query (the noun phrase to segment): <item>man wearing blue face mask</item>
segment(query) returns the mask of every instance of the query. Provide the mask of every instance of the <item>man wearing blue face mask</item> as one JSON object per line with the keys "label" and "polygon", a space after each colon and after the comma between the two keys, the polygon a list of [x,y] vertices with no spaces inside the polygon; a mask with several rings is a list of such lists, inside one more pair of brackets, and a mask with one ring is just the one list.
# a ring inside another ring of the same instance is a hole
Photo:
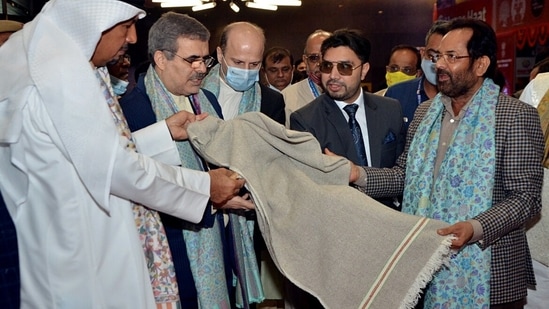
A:
{"label": "man wearing blue face mask", "polygon": [[433,98],[438,92],[436,84],[436,71],[434,65],[429,58],[429,52],[437,49],[442,37],[447,33],[447,22],[443,21],[436,21],[431,27],[427,33],[425,41],[425,48],[420,51],[422,56],[421,67],[423,75],[412,80],[402,82],[388,88],[385,96],[397,99],[401,104],[406,130],[413,118],[416,108],[423,102]]}
{"label": "man wearing blue face mask", "polygon": [[262,29],[256,25],[246,22],[236,22],[226,26],[222,33],[220,43],[216,50],[219,64],[213,67],[203,82],[203,87],[213,93],[217,98],[221,106],[224,119],[231,119],[246,112],[260,111],[281,124],[285,123],[284,101],[282,95],[271,89],[259,83],[259,71],[261,67],[265,43],[265,37]]}
{"label": "man wearing blue face mask", "polygon": [[[125,54],[107,64],[107,68],[110,75],[111,83],[113,90],[114,94],[118,96],[119,98],[126,93],[127,87],[129,83],[128,78],[131,61],[129,54]],[[123,48],[127,49],[127,45]]]}
{"label": "man wearing blue face mask", "polygon": [[[248,22],[236,22],[226,26],[222,33],[219,45],[216,50],[219,64],[213,67],[203,81],[202,87],[215,95],[221,107],[223,118],[229,120],[241,114],[260,111],[283,126],[286,120],[284,100],[282,94],[259,83],[259,75],[266,41],[263,30],[256,25]],[[256,221],[253,230],[255,251],[257,256],[262,256],[260,266],[270,262],[267,252],[266,246],[261,235]],[[277,288],[265,291],[265,299],[277,299],[281,296]],[[270,278],[265,278],[265,271],[261,274],[262,280],[272,281]]]}

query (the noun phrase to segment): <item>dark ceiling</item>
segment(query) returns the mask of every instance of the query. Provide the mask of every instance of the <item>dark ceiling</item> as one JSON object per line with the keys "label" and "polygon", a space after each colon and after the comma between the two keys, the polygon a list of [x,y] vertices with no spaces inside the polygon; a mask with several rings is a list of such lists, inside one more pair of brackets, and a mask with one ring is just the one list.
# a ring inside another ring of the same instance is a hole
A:
{"label": "dark ceiling", "polygon": [[[153,4],[151,0],[121,0],[145,8],[149,15],[137,24],[138,28],[139,41],[130,51],[135,62],[145,60],[148,29],[161,14],[170,10],[191,15],[203,23],[213,33],[209,48],[213,51],[217,45],[222,28],[229,23],[237,21],[250,21],[264,28],[267,39],[267,47],[278,45],[288,48],[296,58],[301,56],[306,36],[317,29],[332,31],[341,28],[359,28],[365,33],[372,43],[371,68],[365,80],[372,82],[373,91],[384,86],[385,67],[390,50],[395,45],[404,43],[419,46],[423,45],[424,36],[431,24],[434,4],[437,0],[302,0],[302,7],[279,7],[277,11],[267,11],[248,8],[239,0],[233,0],[241,9],[238,14],[229,9],[229,1],[217,0],[217,6],[210,10],[194,12],[189,8],[178,8],[162,9],[157,3]],[[3,5],[13,1],[23,2],[28,1],[31,15],[19,20],[26,21],[36,15],[46,0],[1,0]]]}
{"label": "dark ceiling", "polygon": [[[158,4],[152,4],[151,0],[146,0],[144,5],[149,14],[148,20],[155,21],[163,12],[172,11],[189,14],[205,24],[212,34],[210,49],[213,51],[218,42],[221,31],[226,24],[237,21],[249,21],[257,24],[265,30],[267,41],[267,47],[278,45],[288,48],[295,57],[300,57],[302,52],[305,40],[309,33],[317,29],[323,29],[331,31],[341,28],[357,28],[362,30],[372,42],[371,70],[366,79],[372,83],[374,89],[383,87],[385,71],[385,67],[389,52],[394,45],[406,43],[422,47],[425,34],[432,22],[433,8],[435,0],[302,0],[302,7],[279,7],[277,11],[267,11],[248,8],[239,0],[234,1],[242,8],[238,14],[229,9],[229,1],[217,0],[217,6],[210,10],[194,12],[189,8],[177,8],[161,9]],[[145,31],[150,25],[145,21],[142,25]]]}

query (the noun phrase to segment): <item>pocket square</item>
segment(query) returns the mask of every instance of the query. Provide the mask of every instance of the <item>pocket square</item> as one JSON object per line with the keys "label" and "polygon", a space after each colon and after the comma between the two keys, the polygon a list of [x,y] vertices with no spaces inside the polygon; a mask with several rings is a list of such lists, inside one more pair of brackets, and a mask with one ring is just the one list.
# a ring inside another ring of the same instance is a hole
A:
{"label": "pocket square", "polygon": [[384,137],[383,144],[387,144],[392,142],[396,140],[396,135],[391,131],[389,131],[387,135]]}

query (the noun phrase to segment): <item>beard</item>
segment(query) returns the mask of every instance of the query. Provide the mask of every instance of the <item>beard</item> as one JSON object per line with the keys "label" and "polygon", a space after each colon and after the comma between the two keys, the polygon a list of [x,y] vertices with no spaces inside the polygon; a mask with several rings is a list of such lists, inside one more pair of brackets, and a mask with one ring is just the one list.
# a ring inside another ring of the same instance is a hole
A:
{"label": "beard", "polygon": [[[353,97],[356,93],[356,89],[350,89],[346,84],[336,80],[330,79],[326,82],[326,83],[324,88],[331,98],[338,101],[345,101]],[[332,85],[339,86],[340,90],[336,92],[331,90],[330,87]]]}
{"label": "beard", "polygon": [[[440,92],[445,95],[451,98],[455,98],[464,95],[472,88],[475,83],[472,68],[468,68],[467,70],[459,72],[452,73],[446,70],[441,69],[437,69],[437,87]],[[449,79],[441,81],[440,78],[441,75],[446,75]]]}

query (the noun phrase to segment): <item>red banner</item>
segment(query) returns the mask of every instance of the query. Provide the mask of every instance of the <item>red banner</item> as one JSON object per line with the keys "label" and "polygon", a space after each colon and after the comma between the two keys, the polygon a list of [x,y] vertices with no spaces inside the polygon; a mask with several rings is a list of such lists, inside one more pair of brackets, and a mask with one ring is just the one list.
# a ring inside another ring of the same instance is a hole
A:
{"label": "red banner", "polygon": [[452,5],[441,6],[439,3],[437,14],[438,19],[447,20],[458,17],[473,18],[483,20],[492,26],[492,15],[493,17],[492,8],[492,0],[477,0],[473,1],[466,1]]}
{"label": "red banner", "polygon": [[498,47],[497,56],[497,65],[498,69],[504,77],[506,82],[506,87],[504,88],[504,92],[511,95],[514,91],[515,65],[515,37],[513,33],[505,33],[497,36]]}
{"label": "red banner", "polygon": [[[528,27],[534,24],[544,23],[549,21],[549,4],[545,4],[546,1],[542,0],[505,0],[501,1],[495,1],[494,14],[495,23],[494,25],[496,32],[500,32],[512,30],[517,30],[521,28]],[[526,38],[531,38],[535,37],[535,34],[531,34]]]}

